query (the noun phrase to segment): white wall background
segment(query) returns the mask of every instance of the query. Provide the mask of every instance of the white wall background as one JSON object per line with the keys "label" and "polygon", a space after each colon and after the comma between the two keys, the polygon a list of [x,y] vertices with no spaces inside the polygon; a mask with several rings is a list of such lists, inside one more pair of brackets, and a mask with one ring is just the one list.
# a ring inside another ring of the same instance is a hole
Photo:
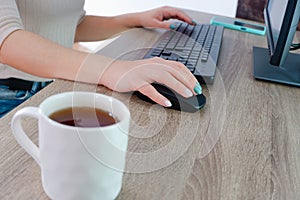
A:
{"label": "white wall background", "polygon": [[86,0],[85,9],[86,7],[87,14],[110,16],[125,13],[145,10],[165,5],[167,5],[189,9],[201,11],[210,13],[223,15],[231,17],[234,17],[236,13],[237,3],[238,0]]}

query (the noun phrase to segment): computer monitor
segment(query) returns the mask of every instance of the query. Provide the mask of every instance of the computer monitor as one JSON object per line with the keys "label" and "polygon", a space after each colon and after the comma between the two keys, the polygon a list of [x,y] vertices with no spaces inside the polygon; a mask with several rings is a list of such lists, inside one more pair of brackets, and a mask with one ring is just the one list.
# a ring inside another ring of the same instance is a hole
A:
{"label": "computer monitor", "polygon": [[291,53],[290,50],[299,21],[300,13],[300,0],[268,0],[268,1],[264,10],[265,23],[267,30],[267,40],[269,49],[254,47],[253,50],[254,77],[258,79],[293,85],[300,86],[300,54]]}

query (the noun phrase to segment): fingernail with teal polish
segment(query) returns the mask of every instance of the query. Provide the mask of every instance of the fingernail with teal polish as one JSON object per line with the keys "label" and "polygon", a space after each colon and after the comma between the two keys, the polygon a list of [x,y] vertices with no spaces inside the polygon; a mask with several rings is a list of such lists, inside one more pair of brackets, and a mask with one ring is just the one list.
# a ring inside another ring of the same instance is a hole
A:
{"label": "fingernail with teal polish", "polygon": [[171,24],[170,27],[170,29],[174,30],[175,29],[175,25],[173,24]]}
{"label": "fingernail with teal polish", "polygon": [[192,23],[195,25],[199,24],[196,22],[198,21],[196,21],[192,19]]}
{"label": "fingernail with teal polish", "polygon": [[202,94],[202,89],[199,83],[198,82],[194,88],[195,93],[198,94]]}

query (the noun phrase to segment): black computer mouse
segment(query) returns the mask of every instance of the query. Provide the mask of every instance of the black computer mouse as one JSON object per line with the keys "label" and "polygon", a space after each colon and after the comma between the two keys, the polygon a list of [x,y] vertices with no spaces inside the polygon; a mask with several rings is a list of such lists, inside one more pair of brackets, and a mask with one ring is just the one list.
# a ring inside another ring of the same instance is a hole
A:
{"label": "black computer mouse", "polygon": [[[206,98],[203,94],[197,95],[195,95],[189,98],[186,98],[164,85],[163,85],[156,83],[152,83],[152,86],[160,93],[168,99],[169,99],[172,104],[172,106],[167,108],[169,108],[186,112],[195,112],[203,108],[206,102]],[[148,97],[139,92],[136,92],[138,98],[150,103],[156,103],[153,101]]]}

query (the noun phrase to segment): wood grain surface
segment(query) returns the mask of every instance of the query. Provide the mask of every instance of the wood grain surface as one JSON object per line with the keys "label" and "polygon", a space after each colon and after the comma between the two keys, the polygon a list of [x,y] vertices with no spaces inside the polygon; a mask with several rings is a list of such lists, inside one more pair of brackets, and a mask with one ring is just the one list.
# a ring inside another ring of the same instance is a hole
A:
{"label": "wood grain surface", "polygon": [[[130,132],[130,137],[122,190],[117,199],[203,199],[213,200],[224,199],[228,200],[251,199],[300,199],[300,92],[299,88],[258,81],[253,78],[252,46],[267,47],[266,37],[225,29],[223,38],[216,79],[213,85],[203,87],[203,91],[207,99],[207,105],[197,113],[187,113],[166,109],[143,102],[130,93],[126,94],[120,94],[109,90],[104,87],[58,80],[48,86],[36,95],[0,120],[0,199],[48,199],[42,188],[39,166],[33,160],[17,143],[12,134],[10,127],[10,122],[14,113],[21,108],[27,106],[37,106],[48,96],[66,91],[92,91],[113,96],[123,101],[129,107],[132,117]],[[101,54],[123,59],[139,58],[163,31],[155,30],[137,29],[125,33],[114,42],[99,52]],[[23,125],[30,138],[37,144],[38,134],[36,121],[31,119],[24,119]],[[195,19],[201,23],[208,23],[212,15],[191,11],[187,11]]]}

